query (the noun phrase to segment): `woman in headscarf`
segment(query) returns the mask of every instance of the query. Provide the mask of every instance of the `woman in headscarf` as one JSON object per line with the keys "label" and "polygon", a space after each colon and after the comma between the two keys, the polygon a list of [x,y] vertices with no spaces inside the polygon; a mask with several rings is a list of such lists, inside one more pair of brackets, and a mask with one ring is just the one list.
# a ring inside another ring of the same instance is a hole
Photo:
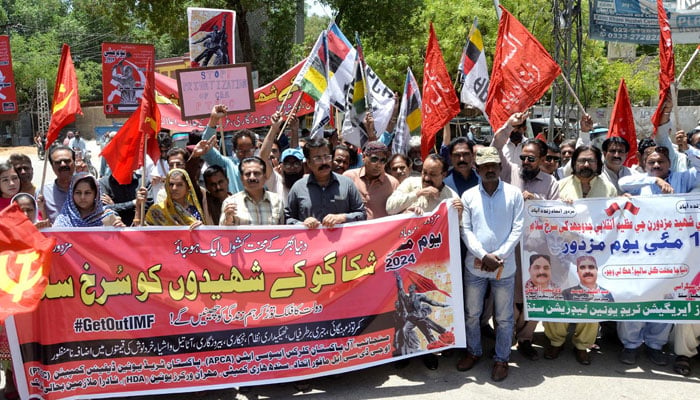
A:
{"label": "woman in headscarf", "polygon": [[182,169],[177,168],[169,171],[165,182],[166,198],[150,207],[145,217],[145,225],[152,226],[188,226],[192,229],[202,224],[204,214],[194,188],[186,171]]}
{"label": "woman in headscarf", "polygon": [[86,173],[78,173],[73,176],[69,192],[70,193],[55,221],[52,227],[93,227],[108,226],[123,227],[125,226],[116,213],[110,209],[105,209],[101,201],[101,194],[95,177]]}
{"label": "woman in headscarf", "polygon": [[8,160],[4,162],[0,162],[0,211],[11,204],[11,199],[20,191],[20,182],[19,177],[14,167]]}

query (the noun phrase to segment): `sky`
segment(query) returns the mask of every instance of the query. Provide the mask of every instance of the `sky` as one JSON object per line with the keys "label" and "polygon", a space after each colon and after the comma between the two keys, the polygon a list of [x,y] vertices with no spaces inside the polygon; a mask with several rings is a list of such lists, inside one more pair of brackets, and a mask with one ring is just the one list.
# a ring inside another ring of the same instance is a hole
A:
{"label": "sky", "polygon": [[323,5],[317,0],[305,0],[305,3],[310,6],[308,14],[310,15],[329,16],[331,15],[331,10],[328,6]]}

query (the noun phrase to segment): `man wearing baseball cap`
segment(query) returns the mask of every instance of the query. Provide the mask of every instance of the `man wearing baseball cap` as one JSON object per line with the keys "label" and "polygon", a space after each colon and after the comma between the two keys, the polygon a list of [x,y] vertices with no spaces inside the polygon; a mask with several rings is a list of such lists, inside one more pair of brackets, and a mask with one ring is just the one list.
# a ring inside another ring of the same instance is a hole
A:
{"label": "man wearing baseball cap", "polygon": [[509,357],[514,325],[513,302],[516,266],[514,250],[521,237],[523,228],[523,208],[524,202],[521,190],[501,180],[501,161],[498,150],[493,147],[484,147],[477,150],[475,161],[477,172],[481,179],[478,185],[464,192],[461,198],[464,209],[462,213],[462,237],[469,251],[465,260],[466,318],[467,354],[457,363],[457,370],[468,371],[475,365],[482,355],[480,319],[486,290],[490,286],[494,302],[494,314],[496,325],[496,341],[494,361],[491,377],[493,381],[501,381],[507,378]]}

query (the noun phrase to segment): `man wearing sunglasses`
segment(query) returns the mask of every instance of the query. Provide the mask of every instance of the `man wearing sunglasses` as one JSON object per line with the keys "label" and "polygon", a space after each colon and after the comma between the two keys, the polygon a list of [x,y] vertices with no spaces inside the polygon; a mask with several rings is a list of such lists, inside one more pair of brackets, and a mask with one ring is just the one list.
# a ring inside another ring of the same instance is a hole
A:
{"label": "man wearing sunglasses", "polygon": [[553,176],[557,180],[561,179],[562,177],[559,170],[562,157],[562,153],[559,146],[554,142],[547,142],[547,153],[543,161],[540,166],[540,169],[544,172]]}
{"label": "man wearing sunglasses", "polygon": [[[559,189],[556,179],[551,175],[541,170],[541,166],[544,162],[547,154],[547,144],[537,139],[528,139],[523,144],[518,163],[509,161],[505,153],[506,137],[511,131],[523,123],[527,117],[527,113],[516,113],[511,116],[506,124],[496,132],[493,139],[492,146],[499,150],[499,155],[501,162],[501,179],[521,190],[524,200],[555,200],[559,198]],[[515,258],[516,266],[514,304],[515,330],[518,343],[518,351],[525,357],[533,361],[539,359],[539,354],[532,344],[533,337],[538,323],[537,321],[526,321],[524,317],[524,300],[522,280],[522,261],[519,256],[520,250],[518,245]]]}
{"label": "man wearing sunglasses", "polygon": [[343,175],[349,177],[353,182],[359,191],[366,209],[368,220],[388,216],[386,209],[386,202],[389,197],[399,185],[398,180],[392,176],[385,173],[385,167],[390,152],[387,146],[383,143],[379,141],[372,141],[366,143],[362,151],[363,163],[362,167],[345,171]]}

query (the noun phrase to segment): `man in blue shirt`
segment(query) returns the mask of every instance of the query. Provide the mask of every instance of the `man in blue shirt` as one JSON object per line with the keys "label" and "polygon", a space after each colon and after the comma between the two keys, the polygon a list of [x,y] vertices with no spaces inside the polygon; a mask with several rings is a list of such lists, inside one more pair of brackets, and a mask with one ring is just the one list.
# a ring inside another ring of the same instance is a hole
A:
{"label": "man in blue shirt", "polygon": [[500,180],[501,162],[498,151],[492,147],[484,147],[477,151],[475,160],[481,183],[465,192],[462,196],[463,209],[462,216],[462,237],[469,251],[465,260],[466,268],[465,272],[466,292],[465,300],[467,312],[466,319],[467,355],[458,362],[457,369],[463,371],[471,369],[482,355],[480,320],[486,290],[490,286],[494,300],[494,314],[496,322],[496,343],[494,361],[491,378],[495,381],[502,381],[508,376],[508,365],[514,325],[513,302],[516,266],[514,250],[521,237],[523,228],[523,210],[524,202],[521,190]]}

